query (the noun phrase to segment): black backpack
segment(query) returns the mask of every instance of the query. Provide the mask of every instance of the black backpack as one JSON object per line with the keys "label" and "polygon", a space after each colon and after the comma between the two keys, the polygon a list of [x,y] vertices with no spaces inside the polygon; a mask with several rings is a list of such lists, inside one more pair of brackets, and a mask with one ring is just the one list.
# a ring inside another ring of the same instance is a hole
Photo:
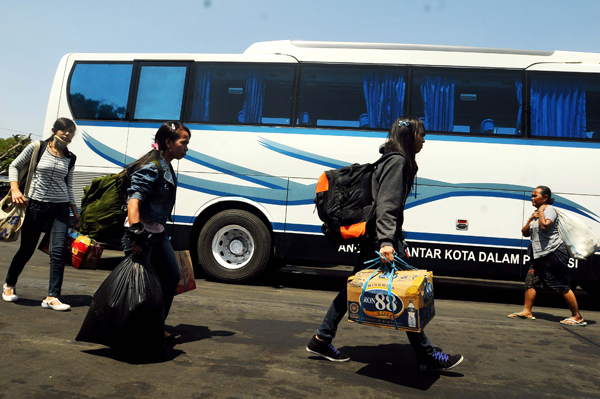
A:
{"label": "black backpack", "polygon": [[391,152],[384,155],[373,164],[355,164],[343,167],[339,169],[326,171],[320,177],[316,187],[316,195],[314,200],[320,220],[324,222],[321,229],[325,236],[336,241],[347,242],[356,241],[367,235],[368,227],[375,214],[375,206],[372,194],[372,177],[374,171],[379,164],[392,155],[402,155],[396,152]]}

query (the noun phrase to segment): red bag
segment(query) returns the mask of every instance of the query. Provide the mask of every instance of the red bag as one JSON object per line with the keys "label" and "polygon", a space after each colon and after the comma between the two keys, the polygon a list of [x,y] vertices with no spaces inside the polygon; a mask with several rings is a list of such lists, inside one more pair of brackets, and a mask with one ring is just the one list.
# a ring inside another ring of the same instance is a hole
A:
{"label": "red bag", "polygon": [[74,241],[71,246],[72,258],[72,266],[78,269],[90,269],[95,270],[100,260],[104,248],[97,243],[96,241],[85,235],[79,235]]}
{"label": "red bag", "polygon": [[196,285],[194,277],[194,272],[191,257],[188,251],[175,251],[176,256],[179,264],[180,277],[180,281],[177,289],[176,294],[180,294],[186,292],[196,289]]}
{"label": "red bag", "polygon": [[[104,249],[94,240],[70,228],[67,239],[67,247],[72,256],[66,256],[65,263],[73,266],[78,269],[96,269]],[[44,235],[37,249],[49,254],[49,242],[50,232]]]}

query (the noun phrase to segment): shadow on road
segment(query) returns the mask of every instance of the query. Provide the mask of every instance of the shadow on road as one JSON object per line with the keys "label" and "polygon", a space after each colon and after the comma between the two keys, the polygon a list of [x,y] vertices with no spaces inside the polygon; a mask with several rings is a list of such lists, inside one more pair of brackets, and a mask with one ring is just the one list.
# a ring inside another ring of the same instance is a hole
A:
{"label": "shadow on road", "polygon": [[[69,304],[72,308],[83,307],[89,307],[92,301],[92,296],[88,295],[61,295],[60,300],[64,303]],[[37,307],[41,306],[42,300],[46,298],[44,297],[38,300],[27,299],[21,297],[18,302],[14,302],[17,306]]]}
{"label": "shadow on road", "polygon": [[[171,361],[185,352],[183,350],[177,349],[171,344],[167,343],[166,348],[166,356],[147,356],[144,354],[129,354],[117,349],[107,348],[84,350],[82,352],[87,354],[109,358],[118,361],[134,365],[160,363]],[[165,330],[172,334],[180,334],[181,336],[174,345],[175,346],[214,337],[234,336],[236,332],[228,331],[211,331],[208,327],[185,324],[180,324],[174,327],[166,326]]]}
{"label": "shadow on road", "polygon": [[178,340],[178,344],[182,344],[187,343],[198,341],[209,338],[216,337],[226,337],[235,335],[235,332],[229,331],[211,331],[208,327],[185,324],[180,324],[173,327],[166,326],[166,330],[172,334],[180,334],[181,338]]}
{"label": "shadow on road", "polygon": [[149,364],[162,363],[174,360],[177,357],[186,352],[176,349],[166,346],[166,356],[157,356],[136,355],[128,354],[116,349],[106,348],[87,350],[81,351],[91,355],[109,358],[121,362],[127,363],[132,365]]}
{"label": "shadow on road", "polygon": [[340,351],[350,356],[352,361],[365,364],[365,366],[358,370],[357,374],[403,386],[424,391],[428,390],[442,375],[450,377],[463,377],[463,374],[450,371],[430,372],[419,372],[416,362],[414,351],[410,345],[406,344],[386,344],[375,346],[347,346],[340,348]]}

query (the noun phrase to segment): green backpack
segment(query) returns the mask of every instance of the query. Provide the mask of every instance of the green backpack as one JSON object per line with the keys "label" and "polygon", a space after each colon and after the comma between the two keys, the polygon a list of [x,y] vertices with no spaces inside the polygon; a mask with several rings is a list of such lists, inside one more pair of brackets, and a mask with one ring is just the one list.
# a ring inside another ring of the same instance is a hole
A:
{"label": "green backpack", "polygon": [[[79,223],[81,233],[101,242],[118,242],[122,237],[124,233],[124,223],[127,216],[127,190],[130,186],[131,181],[128,169],[124,169],[122,172],[98,177],[93,179],[90,186],[85,186],[81,206],[81,211]],[[162,169],[159,160],[151,161],[158,167],[160,176],[162,174]]]}

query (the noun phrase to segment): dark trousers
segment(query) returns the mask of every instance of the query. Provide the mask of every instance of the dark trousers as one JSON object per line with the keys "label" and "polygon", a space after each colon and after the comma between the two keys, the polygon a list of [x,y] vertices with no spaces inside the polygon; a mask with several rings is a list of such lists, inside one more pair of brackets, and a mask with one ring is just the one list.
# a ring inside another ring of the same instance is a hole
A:
{"label": "dark trousers", "polygon": [[[333,301],[320,327],[317,331],[317,335],[328,342],[334,339],[340,322],[344,317],[347,311],[348,301],[346,288],[343,288]],[[418,363],[424,363],[429,356],[434,353],[434,348],[423,331],[419,333],[413,332],[406,332],[408,338],[411,345],[415,351]],[[371,241],[363,241],[361,244],[361,251],[357,262],[352,273],[354,274],[366,268],[364,262],[368,261],[377,257],[375,246]],[[397,253],[404,260],[408,260],[403,249]],[[398,247],[402,248],[401,243]]]}
{"label": "dark trousers", "polygon": [[[142,252],[142,257],[153,269],[156,273],[159,279],[163,293],[164,303],[164,318],[166,319],[169,313],[180,279],[179,264],[171,244],[165,232],[158,234],[152,234]],[[123,240],[125,255],[131,254],[131,241],[124,236]]]}
{"label": "dark trousers", "polygon": [[20,246],[11,263],[5,281],[7,285],[13,286],[17,284],[18,278],[37,247],[40,236],[45,225],[50,228],[49,250],[50,254],[50,276],[48,296],[56,297],[60,295],[63,281],[65,259],[67,242],[68,226],[70,210],[68,202],[60,203],[52,203],[29,200],[29,204],[21,231],[21,237]]}

